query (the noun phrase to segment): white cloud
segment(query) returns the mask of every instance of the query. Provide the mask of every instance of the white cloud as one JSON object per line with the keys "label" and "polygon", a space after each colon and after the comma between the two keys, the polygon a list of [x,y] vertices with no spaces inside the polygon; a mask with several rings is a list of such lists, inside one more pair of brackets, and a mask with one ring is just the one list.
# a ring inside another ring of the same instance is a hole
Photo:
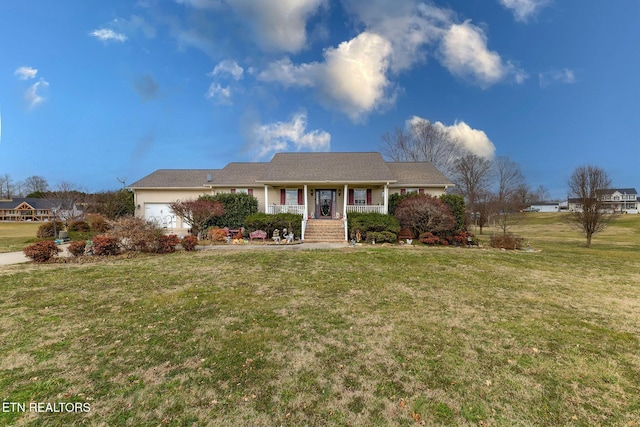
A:
{"label": "white cloud", "polygon": [[[492,159],[495,155],[495,146],[484,131],[472,128],[463,121],[457,121],[452,125],[448,126],[436,120],[433,125],[447,132],[451,138],[458,142],[463,148],[472,153],[483,158]],[[412,116],[406,123],[408,128],[412,128],[417,123],[427,120],[418,116]]]}
{"label": "white cloud", "polygon": [[258,158],[264,158],[278,151],[328,151],[330,147],[331,135],[325,131],[315,130],[307,132],[307,117],[306,112],[298,112],[287,122],[277,122],[269,124],[256,124],[252,127],[251,138],[251,148],[255,153]]}
{"label": "white cloud", "polygon": [[391,70],[396,73],[410,68],[417,63],[425,62],[427,55],[427,47],[440,39],[444,31],[450,24],[453,17],[451,11],[411,0],[399,0],[391,2],[387,0],[342,0],[346,10],[354,16],[358,23],[364,24],[367,30],[380,35],[387,39],[392,45],[391,62]]}
{"label": "white cloud", "polygon": [[232,104],[232,95],[230,86],[223,87],[218,83],[215,82],[210,85],[206,95],[205,96],[206,98],[215,102],[219,104],[230,105]]}
{"label": "white cloud", "polygon": [[512,12],[516,21],[522,22],[526,22],[533,17],[544,7],[548,4],[550,0],[499,0],[501,4]]}
{"label": "white cloud", "polygon": [[95,37],[102,41],[112,41],[124,42],[127,40],[127,36],[121,33],[118,33],[113,30],[105,28],[100,29],[96,29],[89,34]]}
{"label": "white cloud", "polygon": [[321,6],[325,5],[327,0],[225,0],[242,19],[247,21],[254,31],[256,43],[266,50],[294,53],[300,51],[305,47],[307,39],[306,23],[308,19],[319,10]]}
{"label": "white cloud", "polygon": [[25,66],[22,66],[15,70],[14,75],[19,76],[17,77],[21,80],[26,80],[30,79],[35,78],[38,72],[38,70],[34,68]]}
{"label": "white cloud", "polygon": [[482,29],[472,24],[468,20],[461,24],[453,24],[444,36],[439,51],[442,64],[454,75],[478,85],[484,89],[509,77],[518,83],[522,83],[527,76],[525,72],[509,62],[505,63],[498,53],[489,50],[487,46],[487,37]]}
{"label": "white cloud", "polygon": [[488,137],[484,131],[472,128],[463,121],[457,121],[451,126],[447,126],[443,125],[448,131],[451,136],[455,138],[468,150],[474,154],[491,160],[495,155],[495,146]]}
{"label": "white cloud", "polygon": [[34,108],[42,104],[46,99],[38,92],[47,88],[50,84],[42,78],[39,81],[30,86],[25,93],[24,97],[27,103],[29,108]]}
{"label": "white cloud", "polygon": [[374,33],[364,32],[353,39],[342,43],[337,48],[329,48],[324,51],[324,62],[316,62],[298,65],[293,64],[289,59],[284,59],[271,64],[266,70],[259,74],[258,78],[264,81],[276,81],[286,86],[313,87],[317,90],[318,96],[327,107],[341,111],[349,116],[352,121],[360,121],[371,112],[395,101],[394,94],[389,91],[391,84],[387,77],[391,52],[391,44],[384,38]]}
{"label": "white cloud", "polygon": [[555,83],[572,84],[576,82],[576,79],[574,71],[566,68],[558,70],[553,70],[545,72],[539,73],[539,83],[540,87],[545,87],[551,84]]}
{"label": "white cloud", "polygon": [[214,67],[213,71],[209,74],[211,77],[226,76],[226,75],[230,76],[237,81],[243,78],[244,69],[238,65],[236,61],[230,60],[223,60]]}

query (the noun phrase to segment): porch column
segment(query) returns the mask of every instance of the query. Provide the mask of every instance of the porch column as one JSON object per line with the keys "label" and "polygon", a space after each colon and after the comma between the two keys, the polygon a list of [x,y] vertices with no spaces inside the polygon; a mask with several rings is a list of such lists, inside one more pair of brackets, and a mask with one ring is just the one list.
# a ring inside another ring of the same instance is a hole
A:
{"label": "porch column", "polygon": [[383,192],[384,204],[384,214],[388,214],[388,184],[389,183],[385,184]]}
{"label": "porch column", "polygon": [[344,184],[343,197],[343,218],[345,218],[347,217],[347,213],[348,193],[348,184]]}
{"label": "porch column", "polygon": [[268,187],[265,183],[264,188],[265,198],[265,202],[264,213],[268,213]]}
{"label": "porch column", "polygon": [[302,241],[304,241],[305,234],[305,230],[308,217],[308,188],[307,184],[304,184],[304,213],[302,221],[301,238]]}

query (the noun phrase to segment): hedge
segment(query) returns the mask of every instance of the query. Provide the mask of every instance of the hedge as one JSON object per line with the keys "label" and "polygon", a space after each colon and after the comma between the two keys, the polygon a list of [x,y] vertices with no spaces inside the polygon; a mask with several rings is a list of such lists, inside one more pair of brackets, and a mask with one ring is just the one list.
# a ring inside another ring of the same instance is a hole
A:
{"label": "hedge", "polygon": [[303,216],[298,214],[283,213],[272,215],[261,213],[256,213],[256,214],[248,216],[245,221],[244,225],[247,230],[245,234],[258,230],[266,231],[268,236],[272,236],[274,230],[277,229],[281,231],[286,227],[288,231],[292,231],[296,237],[301,236],[301,229]]}

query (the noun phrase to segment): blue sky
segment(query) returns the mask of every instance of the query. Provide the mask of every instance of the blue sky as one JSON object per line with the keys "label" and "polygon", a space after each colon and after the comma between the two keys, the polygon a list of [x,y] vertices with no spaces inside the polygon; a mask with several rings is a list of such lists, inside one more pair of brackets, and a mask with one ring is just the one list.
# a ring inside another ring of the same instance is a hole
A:
{"label": "blue sky", "polygon": [[93,191],[119,188],[118,178],[130,183],[160,168],[220,168],[232,161],[269,160],[275,151],[380,151],[381,135],[418,118],[440,122],[475,152],[484,156],[506,156],[519,164],[532,188],[543,184],[555,198],[566,197],[566,180],[576,166],[592,163],[605,169],[617,187],[639,187],[640,121],[640,4],[637,0],[595,1],[573,0],[464,0],[434,1],[398,0],[77,0],[26,0],[0,2],[0,175],[9,174],[14,181],[41,174],[53,185],[63,180]]}

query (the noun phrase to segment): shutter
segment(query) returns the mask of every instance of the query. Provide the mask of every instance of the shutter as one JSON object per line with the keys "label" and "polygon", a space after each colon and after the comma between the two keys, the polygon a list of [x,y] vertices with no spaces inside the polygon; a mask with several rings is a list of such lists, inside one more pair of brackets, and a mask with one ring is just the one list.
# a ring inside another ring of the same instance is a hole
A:
{"label": "shutter", "polygon": [[236,189],[234,188],[233,188],[230,190],[232,194],[235,194],[236,193]]}
{"label": "shutter", "polygon": [[281,189],[280,192],[280,205],[285,205],[286,203],[286,191],[285,189]]}
{"label": "shutter", "polygon": [[304,201],[303,199],[304,195],[303,196],[303,191],[302,189],[298,189],[298,205],[303,205]]}
{"label": "shutter", "polygon": [[253,196],[253,190],[254,189],[250,188],[247,190],[248,194],[248,195]]}
{"label": "shutter", "polygon": [[406,194],[406,188],[405,190],[404,188],[400,190],[400,194],[402,195]]}
{"label": "shutter", "polygon": [[348,204],[350,205],[354,205],[355,203],[355,194],[354,189],[348,189]]}
{"label": "shutter", "polygon": [[419,194],[424,194],[424,190],[425,189],[421,188],[417,191],[419,191]]}
{"label": "shutter", "polygon": [[371,205],[372,203],[372,189],[367,189],[366,192],[366,203],[367,205]]}

